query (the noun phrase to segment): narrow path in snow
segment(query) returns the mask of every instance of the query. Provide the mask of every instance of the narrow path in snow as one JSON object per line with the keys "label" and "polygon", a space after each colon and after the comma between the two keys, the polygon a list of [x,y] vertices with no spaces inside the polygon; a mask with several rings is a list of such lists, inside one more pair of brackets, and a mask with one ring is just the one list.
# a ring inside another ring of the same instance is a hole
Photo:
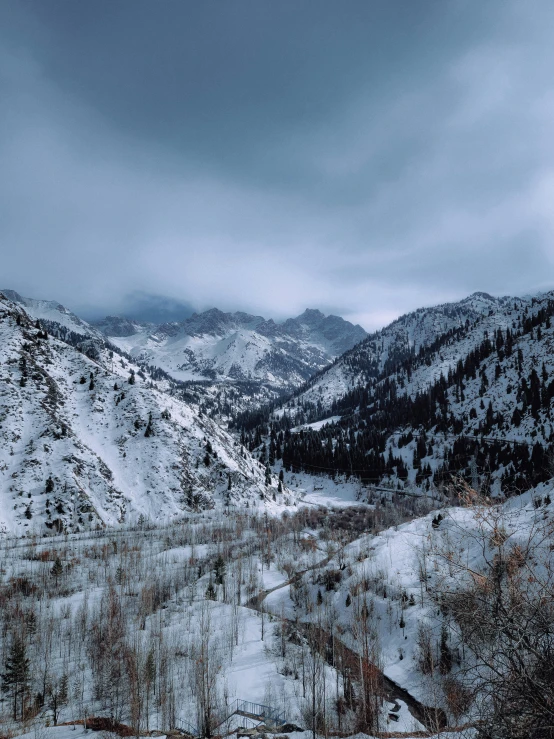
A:
{"label": "narrow path in snow", "polygon": [[[435,733],[448,727],[447,717],[444,711],[439,708],[427,706],[419,701],[406,690],[389,678],[380,670],[373,665],[381,677],[383,687],[384,699],[395,704],[397,700],[403,701],[407,706],[412,716],[427,728],[429,732]],[[250,599],[245,605],[251,609],[262,612],[262,605],[268,595],[280,589],[297,583],[304,574],[327,565],[335,555],[330,555],[315,564],[297,572],[286,581],[268,590],[263,590],[257,595]],[[357,671],[360,657],[356,652],[348,647],[341,640],[341,648],[352,666],[353,675]],[[332,635],[323,629],[312,624],[300,624],[295,624],[306,631],[309,627],[317,630],[326,640],[332,640]],[[295,623],[292,619],[284,618],[291,623]],[[332,667],[331,661],[327,660]]]}

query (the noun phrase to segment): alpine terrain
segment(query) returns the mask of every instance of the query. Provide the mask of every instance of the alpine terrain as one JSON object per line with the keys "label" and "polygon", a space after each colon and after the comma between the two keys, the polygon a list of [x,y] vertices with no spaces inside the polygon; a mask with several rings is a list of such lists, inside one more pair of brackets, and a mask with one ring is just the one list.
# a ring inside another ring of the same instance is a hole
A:
{"label": "alpine terrain", "polygon": [[[149,733],[184,737],[285,735],[403,737],[437,736],[461,739],[548,739],[553,716],[553,511],[550,462],[554,389],[553,294],[524,298],[496,298],[480,293],[457,303],[414,311],[348,349],[281,403],[261,406],[259,397],[242,395],[241,414],[227,409],[233,428],[225,429],[203,411],[215,383],[221,393],[241,382],[223,371],[192,394],[186,382],[155,363],[156,357],[115,343],[134,340],[151,348],[159,328],[113,318],[92,327],[57,303],[27,299],[6,290],[0,297],[0,537],[2,569],[0,623],[5,655],[1,689],[8,698],[0,715],[10,734],[32,739],[41,728],[53,739],[71,739],[72,724],[79,721],[110,736]],[[190,341],[195,323],[202,348],[224,346],[222,322],[237,334],[240,319],[211,311],[176,329],[177,343]],[[330,324],[310,311],[302,319],[297,335],[308,336],[310,322]]]}
{"label": "alpine terrain", "polygon": [[[130,519],[165,520],[189,511],[221,505],[231,506],[274,500],[278,482],[223,429],[168,391],[167,382],[156,383],[137,366],[98,339],[87,337],[88,328],[59,306],[35,301],[28,307],[46,319],[37,320],[3,294],[0,298],[0,364],[2,371],[0,406],[0,529],[5,530],[74,530],[121,524]],[[53,327],[63,339],[51,336],[45,326]]]}
{"label": "alpine terrain", "polygon": [[364,329],[337,316],[326,316],[318,310],[308,309],[301,315],[281,323],[240,312],[228,313],[213,309],[192,316],[184,321],[157,325],[117,316],[111,316],[88,323],[55,301],[37,300],[23,297],[13,290],[4,290],[3,294],[25,307],[28,313],[61,336],[71,336],[81,347],[103,345],[107,338],[111,346],[159,378],[164,377],[182,390],[186,399],[201,405],[203,411],[218,420],[226,422],[236,413],[288,394],[368,335]]}
{"label": "alpine terrain", "polygon": [[238,410],[249,408],[253,401],[275,398],[299,387],[315,373],[366,337],[366,332],[358,325],[354,325],[337,316],[326,316],[317,310],[307,310],[301,315],[281,323],[241,312],[225,313],[217,309],[211,309],[180,322],[157,325],[141,324],[123,318],[111,317],[95,322],[94,326],[136,361],[160,368],[175,380],[186,384],[189,394],[204,400],[206,410],[227,418]]}
{"label": "alpine terrain", "polygon": [[268,457],[293,470],[326,475],[356,475],[368,484],[404,489],[411,487],[429,491],[459,475],[479,489],[505,495],[524,490],[550,477],[549,460],[554,439],[554,327],[554,292],[526,298],[497,298],[478,292],[460,302],[422,309],[404,316],[364,340],[310,380],[260,425],[260,413],[246,413],[236,421],[244,442],[254,451],[269,430]]}

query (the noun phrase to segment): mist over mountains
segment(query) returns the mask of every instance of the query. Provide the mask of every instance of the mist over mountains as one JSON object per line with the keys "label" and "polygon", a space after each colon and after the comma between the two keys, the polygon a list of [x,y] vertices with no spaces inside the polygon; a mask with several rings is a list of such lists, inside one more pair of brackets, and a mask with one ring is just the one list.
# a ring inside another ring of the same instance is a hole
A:
{"label": "mist over mountains", "polygon": [[189,392],[198,400],[198,387],[204,397],[229,404],[222,396],[233,395],[231,406],[225,412],[228,416],[231,411],[246,410],[253,399],[258,403],[278,397],[297,388],[305,381],[366,336],[365,330],[337,316],[326,316],[318,310],[309,309],[299,316],[280,323],[243,312],[225,313],[215,308],[201,313],[195,313],[181,321],[169,321],[159,324],[141,321],[133,317],[109,316],[87,323],[56,302],[29,299],[7,289],[4,294],[24,306],[36,318],[54,323],[94,341],[107,340],[135,361],[155,368],[178,382],[187,384]]}

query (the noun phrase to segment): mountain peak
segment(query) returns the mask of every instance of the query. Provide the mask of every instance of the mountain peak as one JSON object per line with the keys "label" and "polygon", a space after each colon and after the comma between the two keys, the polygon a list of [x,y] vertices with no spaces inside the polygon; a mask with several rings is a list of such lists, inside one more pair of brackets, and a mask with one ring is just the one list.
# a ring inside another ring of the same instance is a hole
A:
{"label": "mountain peak", "polygon": [[50,321],[66,327],[75,332],[80,333],[89,333],[91,329],[90,325],[71,312],[68,308],[56,301],[50,300],[28,298],[11,289],[1,289],[0,294],[12,302],[23,306],[27,313],[34,318],[43,321]]}
{"label": "mountain peak", "polygon": [[317,319],[325,318],[325,315],[318,309],[306,308],[304,312],[296,318],[300,319],[305,317],[308,318],[319,318]]}
{"label": "mountain peak", "polygon": [[476,291],[469,296],[468,299],[477,298],[481,298],[494,302],[498,301],[496,300],[498,299],[488,293],[481,291]]}
{"label": "mountain peak", "polygon": [[104,318],[90,322],[94,327],[98,329],[107,336],[119,337],[130,336],[135,334],[150,324],[143,323],[121,316],[107,316]]}

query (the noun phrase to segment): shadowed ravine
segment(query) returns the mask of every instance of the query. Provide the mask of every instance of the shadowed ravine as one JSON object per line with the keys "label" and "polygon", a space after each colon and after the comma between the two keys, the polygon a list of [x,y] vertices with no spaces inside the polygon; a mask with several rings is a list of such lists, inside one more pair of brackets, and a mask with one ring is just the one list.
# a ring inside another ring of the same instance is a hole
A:
{"label": "shadowed ravine", "polygon": [[[405,703],[413,717],[426,727],[429,732],[436,732],[446,728],[448,724],[446,714],[442,709],[428,706],[420,702],[406,690],[389,678],[379,669],[372,665],[379,675],[381,681],[383,696],[387,701],[394,703],[399,699]],[[262,613],[262,605],[268,595],[278,590],[296,584],[304,574],[313,570],[326,566],[333,557],[329,556],[315,564],[297,572],[286,581],[270,589],[262,591],[247,602],[245,606]],[[283,619],[305,631],[310,628],[312,633],[316,632],[320,634],[322,643],[332,639],[331,634],[322,628],[313,624],[302,624],[287,618]],[[359,661],[359,655],[341,642],[341,652],[351,665],[353,673],[358,669]],[[325,649],[323,650],[327,662],[332,666],[332,659],[329,659]],[[451,731],[456,729],[453,727],[448,727]],[[414,732],[410,732],[410,736],[415,736]],[[384,735],[389,732],[379,732]]]}

